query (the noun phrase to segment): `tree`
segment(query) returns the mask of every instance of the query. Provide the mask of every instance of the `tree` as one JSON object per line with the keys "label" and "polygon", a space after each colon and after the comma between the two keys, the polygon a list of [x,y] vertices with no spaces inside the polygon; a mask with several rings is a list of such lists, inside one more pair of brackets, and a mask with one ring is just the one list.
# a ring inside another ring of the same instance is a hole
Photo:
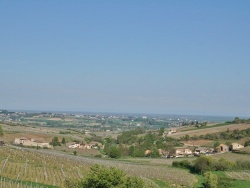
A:
{"label": "tree", "polygon": [[65,145],[66,143],[66,141],[64,137],[63,136],[61,143],[61,144]]}
{"label": "tree", "polygon": [[187,141],[191,138],[190,137],[187,133],[184,137],[184,140]]}
{"label": "tree", "polygon": [[206,156],[202,156],[198,158],[194,161],[194,169],[197,173],[201,173],[201,174],[207,171],[210,171],[215,169],[215,165],[214,160],[210,157]]}
{"label": "tree", "polygon": [[59,141],[58,137],[54,137],[52,140],[52,142],[50,144],[53,146],[61,146],[60,142]]}
{"label": "tree", "polygon": [[218,183],[218,179],[217,175],[216,175],[211,172],[208,172],[204,173],[204,182],[205,188],[217,188]]}
{"label": "tree", "polygon": [[217,148],[220,144],[219,140],[218,142],[217,140],[214,144],[214,148]]}
{"label": "tree", "polygon": [[76,157],[77,154],[77,151],[73,151],[73,153]]}
{"label": "tree", "polygon": [[66,180],[64,185],[68,188],[74,187],[77,188],[143,188],[144,184],[143,180],[140,178],[134,176],[132,177],[127,176],[122,170],[112,167],[108,168],[104,166],[96,165],[95,165],[90,168],[90,171],[85,178],[78,181]]}
{"label": "tree", "polygon": [[2,126],[0,126],[0,136],[3,136],[4,134]]}
{"label": "tree", "polygon": [[110,149],[109,154],[108,152],[109,157],[113,158],[117,158],[121,157],[121,153],[120,149],[116,146],[111,146]]}
{"label": "tree", "polygon": [[245,147],[250,146],[250,140],[246,141],[244,145]]}
{"label": "tree", "polygon": [[162,136],[164,132],[164,128],[162,126],[159,131],[159,136]]}

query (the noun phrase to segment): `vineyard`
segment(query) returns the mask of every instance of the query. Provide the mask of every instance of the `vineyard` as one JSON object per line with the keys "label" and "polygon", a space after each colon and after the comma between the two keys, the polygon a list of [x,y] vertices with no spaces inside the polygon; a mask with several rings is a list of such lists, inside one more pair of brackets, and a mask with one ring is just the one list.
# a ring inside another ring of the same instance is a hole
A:
{"label": "vineyard", "polygon": [[5,148],[1,147],[0,150],[0,160],[1,158],[0,170],[1,182],[5,181],[9,183],[11,182],[17,184],[24,185],[31,185],[49,187],[62,187],[66,177],[71,179],[82,178],[84,173],[89,169],[89,165],[84,165],[84,163],[79,163],[63,158],[30,152],[16,149]]}
{"label": "vineyard", "polygon": [[225,172],[227,176],[228,176],[233,179],[244,180],[249,180],[250,178],[250,171],[240,171],[236,172],[238,171],[235,171],[231,172]]}
{"label": "vineyard", "polygon": [[196,177],[185,171],[173,168],[166,165],[151,165],[153,164],[146,165],[134,164],[129,162],[109,160],[89,158],[62,154],[47,150],[39,150],[23,149],[4,147],[0,147],[0,187],[40,187],[38,188],[45,187],[63,187],[65,179],[78,179],[83,177],[88,172],[90,165],[97,164],[108,166],[113,166],[121,169],[130,175],[140,176],[149,182],[153,179],[157,179],[168,182],[172,184],[191,186],[196,182]]}

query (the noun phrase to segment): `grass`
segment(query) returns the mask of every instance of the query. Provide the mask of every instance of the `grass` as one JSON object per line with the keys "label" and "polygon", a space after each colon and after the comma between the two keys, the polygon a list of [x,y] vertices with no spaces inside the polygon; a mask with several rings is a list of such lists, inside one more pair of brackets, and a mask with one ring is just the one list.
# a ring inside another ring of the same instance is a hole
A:
{"label": "grass", "polygon": [[194,188],[203,188],[204,179],[202,175],[196,175],[196,177],[198,180],[198,181],[194,186]]}
{"label": "grass", "polygon": [[170,188],[171,187],[168,183],[158,179],[153,179],[153,182],[159,186],[161,188]]}
{"label": "grass", "polygon": [[232,187],[237,188],[245,188],[250,187],[250,179],[249,181],[245,180],[234,180],[232,183]]}
{"label": "grass", "polygon": [[219,183],[221,188],[241,188],[250,187],[250,180],[243,180],[233,179],[226,175],[225,172],[221,171],[214,171],[216,172],[212,172],[217,175],[219,179]]}

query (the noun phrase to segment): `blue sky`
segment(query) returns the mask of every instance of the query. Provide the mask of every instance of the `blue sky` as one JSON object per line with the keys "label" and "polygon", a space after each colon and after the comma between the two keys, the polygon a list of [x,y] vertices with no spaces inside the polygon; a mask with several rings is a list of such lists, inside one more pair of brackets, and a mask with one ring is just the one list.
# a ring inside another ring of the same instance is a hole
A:
{"label": "blue sky", "polygon": [[70,1],[58,0],[50,1],[0,1],[0,109],[80,111],[154,113],[249,116],[250,112],[250,19],[250,1],[232,1],[228,0],[214,1],[114,1],[86,1],[78,0]]}

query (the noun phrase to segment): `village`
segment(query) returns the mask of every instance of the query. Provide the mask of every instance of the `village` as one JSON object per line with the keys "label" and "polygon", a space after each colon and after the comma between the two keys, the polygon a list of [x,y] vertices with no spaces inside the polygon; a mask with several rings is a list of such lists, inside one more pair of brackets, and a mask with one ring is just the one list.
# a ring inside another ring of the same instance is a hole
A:
{"label": "village", "polygon": [[[173,158],[190,157],[204,155],[210,155],[219,154],[227,152],[230,152],[244,148],[244,146],[238,143],[231,143],[229,146],[224,144],[220,144],[220,145],[214,148],[196,146],[176,147],[172,152],[168,152],[164,150],[160,149],[158,149],[160,157],[165,158]],[[34,138],[30,139],[23,137],[19,138],[15,138],[13,144],[17,146],[28,147],[33,147],[47,149],[52,149],[53,147],[50,143],[46,142],[36,141]],[[86,144],[84,143],[74,142],[70,142],[64,145],[70,149],[90,150],[92,149],[96,150],[100,150],[104,149],[104,145],[101,144],[97,142],[91,142]],[[146,150],[145,152],[145,156],[149,156],[151,152],[150,150]]]}

